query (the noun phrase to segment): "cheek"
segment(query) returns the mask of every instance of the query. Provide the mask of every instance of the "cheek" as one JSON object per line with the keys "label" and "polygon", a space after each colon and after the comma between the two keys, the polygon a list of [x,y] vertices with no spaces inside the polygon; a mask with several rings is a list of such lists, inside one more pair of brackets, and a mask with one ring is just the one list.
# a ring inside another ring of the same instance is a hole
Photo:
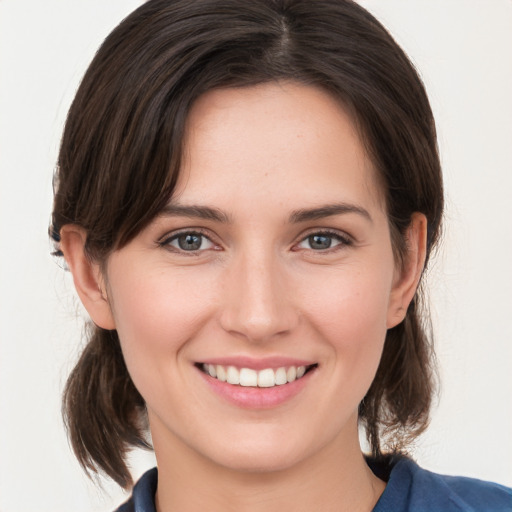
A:
{"label": "cheek", "polygon": [[366,332],[370,333],[376,330],[380,332],[385,331],[392,280],[392,272],[387,272],[377,268],[374,272],[354,270],[349,268],[343,268],[338,271],[334,270],[328,274],[318,278],[311,274],[310,282],[305,284],[301,295],[308,298],[304,306],[305,313],[317,319],[314,322],[332,332],[360,333],[362,335]]}
{"label": "cheek", "polygon": [[128,272],[118,276],[112,275],[110,279],[112,294],[112,307],[117,330],[127,364],[134,367],[135,372],[140,365],[139,361],[151,362],[151,367],[157,368],[161,358],[172,359],[200,328],[207,323],[216,302],[214,277],[197,271],[192,279],[192,273],[187,271],[169,273],[164,270],[160,272],[156,271],[139,275]]}
{"label": "cheek", "polygon": [[392,273],[382,272],[341,272],[334,272],[330,279],[325,279],[323,289],[313,289],[305,306],[305,313],[325,344],[329,346],[332,364],[343,378],[356,379],[361,378],[363,387],[371,383],[379,363],[387,330],[386,325],[392,277]]}
{"label": "cheek", "polygon": [[[114,316],[123,354],[128,371],[136,387],[144,399],[149,410],[165,412],[169,424],[180,424],[179,411],[183,412],[185,407],[183,389],[188,348],[190,343],[201,329],[208,329],[216,301],[214,291],[216,287],[213,277],[209,278],[197,270],[193,280],[191,272],[173,272],[163,269],[139,274],[126,272],[110,278]],[[161,406],[172,403],[174,407]]]}

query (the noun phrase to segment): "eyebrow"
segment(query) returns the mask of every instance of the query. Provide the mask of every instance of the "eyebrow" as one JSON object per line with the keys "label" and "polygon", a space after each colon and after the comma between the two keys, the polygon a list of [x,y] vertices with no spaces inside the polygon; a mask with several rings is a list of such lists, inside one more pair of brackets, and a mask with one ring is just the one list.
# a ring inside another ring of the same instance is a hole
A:
{"label": "eyebrow", "polygon": [[323,218],[343,214],[349,214],[351,213],[359,215],[373,223],[373,219],[367,210],[359,206],[346,203],[335,203],[307,209],[302,209],[296,210],[291,214],[289,219],[290,223],[298,223],[307,221],[323,219]]}
{"label": "eyebrow", "polygon": [[161,210],[160,215],[167,216],[173,216],[211,220],[223,223],[227,223],[231,222],[229,215],[219,209],[211,207],[194,205],[182,205],[169,203]]}
{"label": "eyebrow", "polygon": [[[289,223],[299,223],[314,220],[318,220],[326,217],[350,213],[359,215],[373,223],[373,219],[367,210],[359,206],[345,203],[335,203],[307,209],[299,209],[292,212],[289,218]],[[195,205],[183,205],[172,203],[168,203],[159,214],[165,216],[173,216],[204,219],[224,223],[231,223],[232,221],[230,216],[220,209],[212,207]]]}

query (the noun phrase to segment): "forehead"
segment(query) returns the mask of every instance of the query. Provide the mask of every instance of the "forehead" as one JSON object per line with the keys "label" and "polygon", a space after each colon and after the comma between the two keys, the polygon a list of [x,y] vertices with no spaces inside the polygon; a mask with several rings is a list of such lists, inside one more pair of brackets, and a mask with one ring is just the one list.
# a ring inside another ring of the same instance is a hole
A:
{"label": "forehead", "polygon": [[250,201],[286,194],[287,199],[296,198],[297,202],[325,203],[347,200],[343,195],[359,195],[381,207],[383,196],[375,170],[365,150],[351,116],[340,102],[319,88],[286,82],[280,82],[248,87],[213,90],[200,97],[191,109],[187,123],[182,167],[175,195],[183,199],[199,194],[206,200],[215,200],[219,195],[235,197],[241,193]]}

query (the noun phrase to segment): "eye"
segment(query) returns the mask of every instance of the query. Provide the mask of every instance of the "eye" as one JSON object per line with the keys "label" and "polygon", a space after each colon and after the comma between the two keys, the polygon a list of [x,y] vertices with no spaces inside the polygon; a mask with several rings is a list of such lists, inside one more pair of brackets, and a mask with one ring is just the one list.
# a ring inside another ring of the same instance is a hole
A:
{"label": "eye", "polygon": [[177,251],[194,252],[206,250],[214,248],[215,244],[207,237],[201,233],[192,231],[188,232],[182,232],[166,238],[159,244],[164,247],[168,247]]}
{"label": "eye", "polygon": [[339,233],[325,232],[320,232],[316,233],[312,233],[296,245],[300,249],[306,249],[316,251],[325,251],[336,248],[337,246],[346,245],[351,245],[351,240],[347,237],[343,236]]}

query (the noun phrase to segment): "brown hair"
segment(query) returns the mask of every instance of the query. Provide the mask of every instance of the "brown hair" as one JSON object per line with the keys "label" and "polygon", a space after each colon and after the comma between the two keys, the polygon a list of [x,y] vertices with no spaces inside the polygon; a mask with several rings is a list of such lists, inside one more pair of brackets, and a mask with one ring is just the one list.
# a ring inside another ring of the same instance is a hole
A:
{"label": "brown hair", "polygon": [[[283,79],[321,87],[351,110],[368,152],[382,179],[395,255],[399,261],[406,248],[405,232],[413,212],[423,212],[428,220],[428,254],[439,236],[443,204],[442,182],[433,115],[422,83],[410,61],[384,28],[366,11],[351,0],[149,0],[122,22],[105,40],[87,71],[68,114],[59,157],[51,235],[58,243],[61,226],[72,222],[87,231],[86,250],[91,258],[103,263],[111,252],[124,246],[156,216],[172,195],[179,171],[185,124],[191,104],[204,92],[218,87],[240,87]],[[103,470],[124,488],[133,483],[124,456],[132,446],[145,446],[144,402],[131,380],[123,360],[117,333],[94,327],[83,353],[71,374],[64,393],[63,410],[72,445],[80,463],[88,470]],[[433,391],[433,356],[428,327],[428,314],[421,312],[418,293],[410,306],[404,321],[388,331],[382,359],[372,386],[362,402],[359,411],[374,457],[386,450],[401,449],[426,427]]]}

